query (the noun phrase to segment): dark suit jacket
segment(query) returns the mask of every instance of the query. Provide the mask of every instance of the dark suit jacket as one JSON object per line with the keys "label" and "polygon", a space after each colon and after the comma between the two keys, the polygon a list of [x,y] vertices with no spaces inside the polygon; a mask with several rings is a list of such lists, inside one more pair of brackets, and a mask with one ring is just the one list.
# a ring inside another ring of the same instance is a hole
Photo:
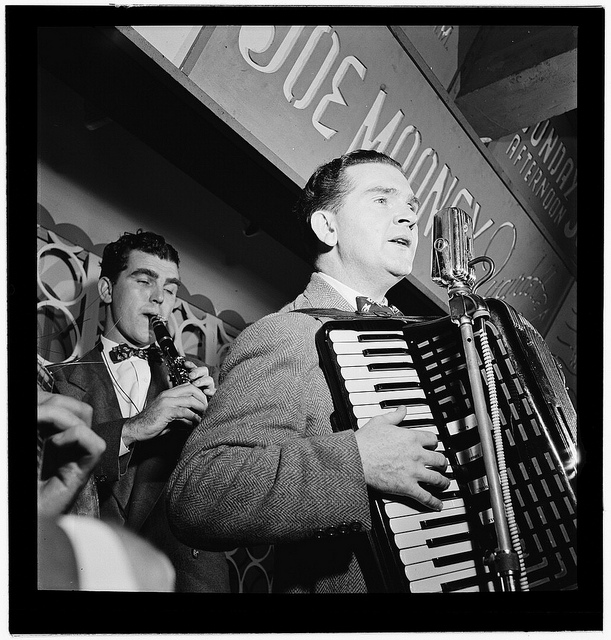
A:
{"label": "dark suit jacket", "polygon": [[189,545],[220,544],[227,547],[275,543],[274,592],[363,592],[367,590],[362,568],[357,558],[371,524],[368,494],[354,431],[333,432],[330,421],[334,406],[319,362],[314,337],[324,321],[302,313],[289,313],[295,309],[325,307],[351,311],[350,304],[315,273],[306,289],[292,304],[246,328],[232,345],[221,372],[221,382],[202,424],[192,432],[168,485],[171,527],[179,538]]}
{"label": "dark suit jacket", "polygon": [[[166,553],[177,571],[177,591],[229,591],[228,567],[224,553],[197,551],[178,542],[169,530],[163,500],[159,499],[169,476],[174,467],[188,433],[187,429],[178,423],[166,434],[145,442],[138,442],[127,455],[119,457],[121,431],[125,420],[122,416],[110,376],[98,348],[94,348],[75,363],[61,366],[53,372],[57,391],[76,398],[91,405],[93,409],[93,428],[106,442],[106,451],[94,472],[100,500],[100,515],[102,520],[121,524],[142,535]],[[170,386],[164,365],[152,366],[152,377],[147,398],[147,402]]]}

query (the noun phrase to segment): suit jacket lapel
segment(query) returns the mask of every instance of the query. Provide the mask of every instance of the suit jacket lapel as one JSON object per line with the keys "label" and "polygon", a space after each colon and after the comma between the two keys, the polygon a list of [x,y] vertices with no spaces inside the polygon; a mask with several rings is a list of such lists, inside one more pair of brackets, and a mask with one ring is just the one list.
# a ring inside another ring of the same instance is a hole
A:
{"label": "suit jacket lapel", "polygon": [[121,411],[116,396],[111,379],[99,349],[95,347],[76,362],[67,378],[69,383],[82,389],[84,393],[82,400],[88,403],[93,407],[99,422],[121,419]]}

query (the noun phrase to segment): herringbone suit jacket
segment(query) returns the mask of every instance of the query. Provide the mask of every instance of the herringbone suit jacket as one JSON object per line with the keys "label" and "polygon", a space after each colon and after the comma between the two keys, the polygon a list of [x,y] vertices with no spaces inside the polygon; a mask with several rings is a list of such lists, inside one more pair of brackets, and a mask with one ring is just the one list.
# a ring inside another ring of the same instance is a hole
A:
{"label": "herringbone suit jacket", "polygon": [[314,273],[307,288],[293,303],[246,328],[235,341],[223,365],[219,388],[201,425],[191,433],[168,485],[170,525],[182,542],[193,546],[221,545],[225,548],[258,544],[275,544],[274,592],[350,593],[367,591],[359,555],[366,546],[366,533],[371,527],[369,501],[363,470],[353,430],[333,432],[330,419],[334,406],[320,366],[314,339],[324,320],[293,310],[324,307],[352,311],[345,299],[318,275]]}
{"label": "herringbone suit jacket", "polygon": [[[100,516],[102,520],[123,525],[146,538],[165,553],[174,565],[177,574],[176,591],[229,592],[228,566],[224,553],[211,553],[194,550],[179,542],[169,530],[166,511],[160,497],[177,460],[189,430],[178,423],[168,433],[145,442],[136,443],[129,453],[119,457],[121,432],[124,422],[109,373],[103,361],[101,351],[96,347],[74,363],[57,367],[53,373],[57,391],[87,403],[93,407],[93,430],[106,441],[106,450],[94,473],[100,501]],[[170,385],[164,364],[159,364],[151,368],[151,381],[147,397],[147,403]]]}

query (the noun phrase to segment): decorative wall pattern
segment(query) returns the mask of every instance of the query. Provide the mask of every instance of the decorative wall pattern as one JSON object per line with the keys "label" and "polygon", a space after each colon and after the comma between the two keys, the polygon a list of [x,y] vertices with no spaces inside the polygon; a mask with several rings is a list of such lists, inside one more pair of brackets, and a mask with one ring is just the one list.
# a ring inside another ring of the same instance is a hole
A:
{"label": "decorative wall pattern", "polygon": [[[102,331],[104,316],[97,289],[97,285],[100,269],[99,265],[104,245],[94,245],[85,232],[74,225],[56,224],[47,210],[39,204],[37,235],[37,279],[38,361],[43,365],[67,363],[77,359],[92,348]],[[238,313],[230,311],[217,314],[211,301],[203,295],[189,293],[185,287],[181,287],[175,308],[167,324],[180,354],[196,356],[206,363],[218,384],[219,368],[230,345],[246,324]],[[273,546],[259,546],[252,548],[239,548],[226,552],[229,567],[232,591],[237,593],[270,592],[272,584]]]}

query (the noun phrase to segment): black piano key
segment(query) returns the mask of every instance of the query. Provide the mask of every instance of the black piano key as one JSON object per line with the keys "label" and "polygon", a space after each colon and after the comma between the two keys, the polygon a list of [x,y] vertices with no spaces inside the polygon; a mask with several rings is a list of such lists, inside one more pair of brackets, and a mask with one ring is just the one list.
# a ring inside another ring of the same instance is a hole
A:
{"label": "black piano key", "polygon": [[380,407],[383,409],[401,406],[401,405],[408,406],[429,406],[424,403],[422,398],[402,398],[397,399],[392,399],[384,400],[380,402]]}
{"label": "black piano key", "polygon": [[421,529],[430,529],[453,524],[466,521],[466,516],[465,512],[460,514],[443,517],[440,517],[428,520],[422,520],[420,524]]}
{"label": "black piano key", "polygon": [[427,540],[426,545],[430,548],[434,548],[471,540],[473,536],[473,534],[467,531],[468,532],[463,532],[440,537]]}
{"label": "black piano key", "polygon": [[445,567],[454,565],[463,562],[474,559],[477,555],[472,551],[465,551],[457,554],[439,557],[432,560],[433,565],[436,567]]}
{"label": "black piano key", "polygon": [[490,581],[490,577],[483,577],[476,575],[470,577],[444,583],[441,584],[442,592],[447,593],[475,586],[482,586]]}
{"label": "black piano key", "polygon": [[413,363],[409,362],[393,362],[389,363],[375,363],[367,365],[367,367],[370,372],[381,371],[398,370],[413,369]]}
{"label": "black piano key", "polygon": [[392,341],[403,340],[402,336],[398,334],[389,334],[380,333],[376,334],[362,334],[357,337],[358,342],[371,342]]}
{"label": "black piano key", "polygon": [[363,349],[362,353],[365,356],[372,356],[395,355],[407,355],[409,351],[405,348],[395,347],[397,348],[383,348]]}
{"label": "black piano key", "polygon": [[[459,491],[448,491],[440,493],[439,496],[442,501],[446,500],[450,500],[457,499],[463,497],[463,494]],[[445,473],[443,474],[450,479],[453,479],[453,474]]]}
{"label": "black piano key", "polygon": [[421,419],[413,419],[409,420],[404,420],[400,422],[398,426],[410,428],[413,427],[417,428],[436,427],[436,425],[432,422],[425,422]]}
{"label": "black piano key", "polygon": [[421,385],[417,382],[402,381],[400,382],[380,383],[374,384],[374,391],[379,392],[397,390],[401,390],[420,389]]}

